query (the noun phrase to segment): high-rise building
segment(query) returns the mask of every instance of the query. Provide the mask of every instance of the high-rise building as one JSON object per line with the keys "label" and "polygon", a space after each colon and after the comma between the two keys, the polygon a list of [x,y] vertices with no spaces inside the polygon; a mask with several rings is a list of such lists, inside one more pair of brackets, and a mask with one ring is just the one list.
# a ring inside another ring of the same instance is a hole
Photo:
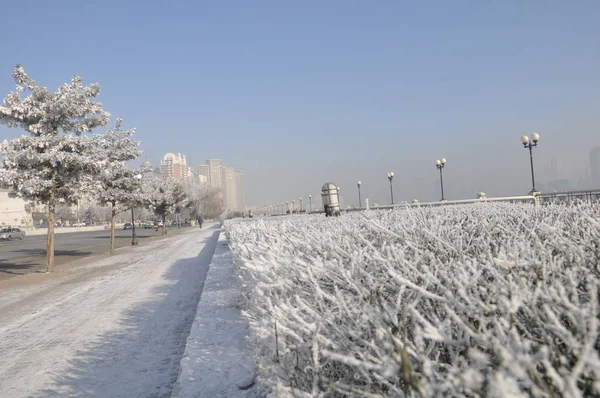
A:
{"label": "high-rise building", "polygon": [[591,150],[590,155],[590,174],[592,186],[593,190],[594,189],[600,188],[600,146],[596,146]]}
{"label": "high-rise building", "polygon": [[567,178],[563,178],[562,173],[562,169],[560,160],[553,158],[550,163],[549,178],[546,183],[546,190],[550,192],[556,192],[567,191],[569,188],[569,181]]}
{"label": "high-rise building", "polygon": [[217,189],[222,189],[222,178],[221,174],[222,164],[221,160],[217,159],[207,159],[208,173],[208,184],[210,188]]}
{"label": "high-rise building", "polygon": [[557,180],[561,179],[562,175],[561,170],[561,163],[558,159],[554,158],[550,161],[549,180]]}
{"label": "high-rise building", "polygon": [[198,175],[206,177],[206,178],[208,182],[209,172],[209,165],[207,164],[202,164],[204,165],[200,165],[198,169]]}
{"label": "high-rise building", "polygon": [[244,189],[243,179],[243,175],[241,172],[237,171],[235,173],[235,185],[237,188],[236,197],[235,199],[239,209],[243,210],[245,207],[244,202],[243,187]]}
{"label": "high-rise building", "polygon": [[217,189],[221,192],[223,203],[226,209],[231,210],[244,210],[243,183],[243,175],[232,167],[225,164],[219,159],[209,159],[205,165],[200,165],[198,171],[199,179],[205,179],[207,186],[212,189]]}
{"label": "high-rise building", "polygon": [[146,161],[142,164],[141,169],[141,177],[142,175],[141,183],[142,185],[146,185],[151,182],[155,180],[161,179],[161,173],[156,171],[152,166],[150,162]]}
{"label": "high-rise building", "polygon": [[161,174],[163,179],[173,179],[181,183],[186,191],[191,192],[194,188],[195,185],[194,176],[191,168],[188,164],[185,155],[170,153],[166,153],[161,162]]}

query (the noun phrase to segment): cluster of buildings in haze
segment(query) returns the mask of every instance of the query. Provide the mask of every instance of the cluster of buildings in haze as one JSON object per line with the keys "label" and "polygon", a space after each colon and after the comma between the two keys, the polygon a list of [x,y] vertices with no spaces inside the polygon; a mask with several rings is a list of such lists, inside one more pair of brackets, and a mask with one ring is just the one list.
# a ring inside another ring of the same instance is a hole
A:
{"label": "cluster of buildings in haze", "polygon": [[145,184],[153,180],[158,179],[164,180],[170,178],[180,182],[189,194],[204,190],[216,190],[220,192],[223,202],[223,206],[226,210],[239,211],[244,210],[245,206],[243,191],[244,186],[243,179],[243,174],[238,170],[224,163],[218,159],[208,159],[206,163],[199,166],[195,173],[193,169],[185,155],[168,153],[163,156],[159,167],[154,167],[150,162],[146,161],[142,164],[142,184]]}
{"label": "cluster of buildings in haze", "polygon": [[546,186],[540,186],[541,191],[549,193],[566,191],[570,189],[596,189],[600,188],[600,145],[591,149],[589,156],[589,163],[583,175],[580,175],[579,181],[571,181],[564,175],[563,166],[560,160],[554,157],[551,161],[549,169],[546,170]]}

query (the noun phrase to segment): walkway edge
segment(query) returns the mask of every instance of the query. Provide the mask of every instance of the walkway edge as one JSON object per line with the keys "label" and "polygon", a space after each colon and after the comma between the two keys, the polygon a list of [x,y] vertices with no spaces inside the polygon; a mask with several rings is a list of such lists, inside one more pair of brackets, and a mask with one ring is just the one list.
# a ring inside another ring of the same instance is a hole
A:
{"label": "walkway edge", "polygon": [[171,397],[183,398],[192,397],[230,398],[245,397],[261,397],[256,384],[256,369],[252,359],[252,352],[247,342],[248,330],[248,323],[243,317],[238,303],[240,295],[240,282],[236,275],[231,252],[228,245],[226,235],[223,230],[220,235],[204,285],[201,297],[187,342],[183,358],[180,363],[180,372]]}

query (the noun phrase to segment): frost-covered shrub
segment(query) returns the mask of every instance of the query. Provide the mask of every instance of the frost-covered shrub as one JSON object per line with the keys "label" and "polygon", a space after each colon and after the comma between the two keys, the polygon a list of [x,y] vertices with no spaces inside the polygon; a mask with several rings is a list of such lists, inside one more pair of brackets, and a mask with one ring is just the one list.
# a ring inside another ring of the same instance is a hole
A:
{"label": "frost-covered shrub", "polygon": [[598,396],[600,392],[598,289],[600,277],[600,220],[588,206],[561,207],[506,204],[477,204],[465,206],[351,213],[335,219],[318,216],[295,216],[267,219],[226,221],[226,227],[244,285],[245,313],[250,322],[252,342],[256,350],[261,384],[275,396],[318,397],[355,396],[468,396],[504,397],[511,396],[555,397]]}

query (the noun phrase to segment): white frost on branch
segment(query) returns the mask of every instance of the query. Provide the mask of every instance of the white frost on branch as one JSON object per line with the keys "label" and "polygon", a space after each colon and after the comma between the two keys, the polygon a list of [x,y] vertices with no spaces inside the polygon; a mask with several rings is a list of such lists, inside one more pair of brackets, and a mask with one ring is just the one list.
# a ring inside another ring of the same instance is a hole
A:
{"label": "white frost on branch", "polygon": [[110,114],[103,111],[101,104],[92,100],[99,94],[99,85],[83,86],[81,78],[74,76],[70,83],[63,84],[56,93],[49,92],[47,88],[38,86],[25,72],[22,66],[18,65],[14,71],[13,76],[17,86],[15,90],[7,95],[0,107],[0,123],[12,127],[19,127],[29,132],[30,136],[21,136],[1,144],[0,151],[4,156],[0,173],[0,183],[12,189],[13,195],[38,202],[49,203],[53,190],[55,201],[68,204],[74,203],[85,194],[94,190],[96,186],[94,178],[106,165],[106,160],[99,155],[97,137],[81,135],[107,123]]}
{"label": "white frost on branch", "polygon": [[504,397],[508,396],[563,397],[600,396],[600,346],[598,292],[600,281],[600,223],[590,206],[542,206],[490,203],[441,208],[427,208],[347,214],[337,218],[306,216],[226,221],[226,229],[244,287],[244,313],[249,321],[263,388],[278,396],[318,397],[331,396],[427,396]]}
{"label": "white frost on branch", "polygon": [[97,196],[100,204],[109,204],[115,208],[120,204],[131,205],[139,201],[139,196],[140,182],[136,177],[140,171],[128,169],[126,166],[126,161],[136,159],[142,154],[138,147],[140,143],[133,140],[132,137],[135,133],[135,129],[125,130],[121,129],[122,119],[118,117],[114,129],[97,136],[100,152],[103,159],[104,168],[96,177],[100,185]]}
{"label": "white frost on branch", "polygon": [[156,215],[163,217],[185,208],[189,202],[188,198],[181,183],[173,179],[167,179],[165,180],[154,180],[143,187],[141,199],[145,206],[154,211]]}

